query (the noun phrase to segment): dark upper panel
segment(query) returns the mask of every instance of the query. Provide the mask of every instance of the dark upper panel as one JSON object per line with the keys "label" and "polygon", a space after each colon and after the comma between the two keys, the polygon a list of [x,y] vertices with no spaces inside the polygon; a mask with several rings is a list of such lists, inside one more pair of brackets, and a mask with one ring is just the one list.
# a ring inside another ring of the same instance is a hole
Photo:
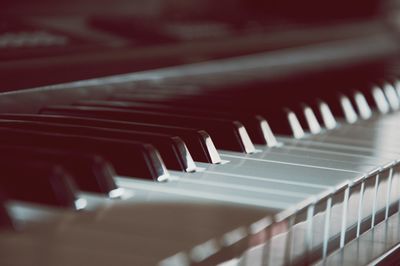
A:
{"label": "dark upper panel", "polygon": [[17,1],[1,1],[0,6],[0,91],[6,91],[103,76],[205,61],[306,45],[344,39],[355,36],[373,34],[380,30],[373,26],[367,26],[348,31],[344,29],[359,21],[366,24],[386,17],[385,11],[388,1],[367,0],[341,1],[328,1],[307,0],[303,1],[275,0],[266,1],[224,0],[218,1],[190,0],[120,0],[116,1],[106,0],[64,1],[40,0],[33,2]]}

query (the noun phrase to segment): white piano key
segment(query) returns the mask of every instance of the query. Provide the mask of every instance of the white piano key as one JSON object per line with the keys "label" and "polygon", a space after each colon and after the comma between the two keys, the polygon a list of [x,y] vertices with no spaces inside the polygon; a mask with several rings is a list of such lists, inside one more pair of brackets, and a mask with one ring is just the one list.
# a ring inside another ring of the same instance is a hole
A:
{"label": "white piano key", "polygon": [[[346,171],[326,168],[292,164],[284,162],[269,162],[265,160],[253,159],[247,159],[237,158],[232,156],[226,157],[222,155],[222,158],[229,160],[233,163],[229,164],[226,164],[212,170],[211,173],[222,173],[248,175],[251,173],[256,176],[264,176],[272,180],[276,179],[297,184],[302,184],[317,187],[321,186],[324,187],[334,185],[336,185],[344,180],[353,179],[360,175],[360,173],[353,171]],[[268,172],[264,170],[268,168]]]}
{"label": "white piano key", "polygon": [[350,152],[341,152],[331,151],[326,149],[322,149],[315,146],[298,146],[294,143],[287,143],[279,149],[269,149],[268,152],[255,154],[256,157],[261,154],[267,156],[271,153],[277,156],[285,156],[288,154],[289,157],[302,157],[313,159],[318,158],[323,161],[330,161],[334,163],[339,162],[346,162],[350,164],[372,166],[378,165],[382,165],[388,162],[391,159],[380,156],[370,156],[357,154],[353,154]]}
{"label": "white piano key", "polygon": [[[335,154],[332,156],[325,156],[327,153],[314,152],[314,150],[308,149],[299,150],[292,146],[288,145],[284,145],[278,149],[269,149],[259,153],[255,154],[250,158],[241,154],[227,151],[221,151],[221,154],[227,156],[226,159],[230,156],[235,156],[233,157],[254,160],[261,160],[269,162],[288,163],[295,165],[301,165],[324,169],[332,169],[355,172],[367,172],[376,167],[377,166],[375,158],[370,158],[371,160],[354,156],[342,156]],[[336,157],[336,161],[332,159]],[[370,161],[375,163],[373,165]]]}
{"label": "white piano key", "polygon": [[310,139],[293,140],[289,138],[279,137],[278,136],[278,140],[284,143],[288,143],[292,145],[296,145],[302,147],[309,147],[327,151],[331,152],[352,154],[364,156],[374,156],[383,158],[389,161],[397,156],[397,153],[389,151],[380,151],[379,146],[375,149],[371,147],[365,147],[355,146],[350,144],[346,144],[332,143],[314,140],[310,138]]}

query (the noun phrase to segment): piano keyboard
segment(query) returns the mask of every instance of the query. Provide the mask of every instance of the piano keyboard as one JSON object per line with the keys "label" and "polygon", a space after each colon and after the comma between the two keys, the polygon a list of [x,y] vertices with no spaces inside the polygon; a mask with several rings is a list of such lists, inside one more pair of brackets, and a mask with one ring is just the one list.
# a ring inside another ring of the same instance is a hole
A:
{"label": "piano keyboard", "polygon": [[[400,81],[390,78],[373,85],[331,89],[331,84],[314,83],[304,90],[295,92],[291,86],[266,91],[263,82],[252,83],[233,89],[212,85],[214,79],[202,80],[204,66],[200,64],[197,75],[186,71],[190,78],[175,80],[174,68],[167,69],[164,76],[156,71],[45,87],[1,95],[0,131],[2,162],[0,225],[0,265],[174,265],[350,265],[378,263],[382,257],[391,253],[400,241],[398,221],[400,172],[399,157],[400,140],[397,134],[400,104]],[[257,75],[243,74],[234,81],[253,79]],[[315,88],[327,86],[327,92]]]}

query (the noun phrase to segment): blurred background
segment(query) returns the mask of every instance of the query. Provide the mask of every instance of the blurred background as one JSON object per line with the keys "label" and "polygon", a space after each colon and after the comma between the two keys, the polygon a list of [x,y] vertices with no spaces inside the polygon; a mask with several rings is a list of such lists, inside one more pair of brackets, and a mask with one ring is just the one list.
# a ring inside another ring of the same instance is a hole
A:
{"label": "blurred background", "polygon": [[[296,46],[312,43],[347,38],[353,34],[367,34],[375,29],[376,20],[397,29],[397,0],[380,1],[376,0],[330,1],[310,0],[300,1],[278,0],[221,0],[217,1],[195,0],[82,0],[63,1],[45,0],[27,1],[16,0],[0,2],[0,91],[12,90],[82,79],[183,64],[192,63]],[[344,33],[336,29],[346,26],[348,30]],[[361,29],[351,27],[362,24],[366,26]]]}

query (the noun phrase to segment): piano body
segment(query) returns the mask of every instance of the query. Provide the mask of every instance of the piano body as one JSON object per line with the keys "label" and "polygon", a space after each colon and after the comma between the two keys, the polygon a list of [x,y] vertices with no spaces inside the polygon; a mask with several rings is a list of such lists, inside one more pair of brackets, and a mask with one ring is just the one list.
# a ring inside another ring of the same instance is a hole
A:
{"label": "piano body", "polygon": [[400,115],[399,42],[396,2],[365,1],[326,3],[308,1],[298,4],[287,1],[117,1],[75,1],[59,3],[43,0],[34,3],[8,2],[2,8],[3,20],[0,25],[0,160],[0,265],[345,265],[394,265],[399,263],[400,231],[399,216],[400,194],[400,139],[398,133]]}

